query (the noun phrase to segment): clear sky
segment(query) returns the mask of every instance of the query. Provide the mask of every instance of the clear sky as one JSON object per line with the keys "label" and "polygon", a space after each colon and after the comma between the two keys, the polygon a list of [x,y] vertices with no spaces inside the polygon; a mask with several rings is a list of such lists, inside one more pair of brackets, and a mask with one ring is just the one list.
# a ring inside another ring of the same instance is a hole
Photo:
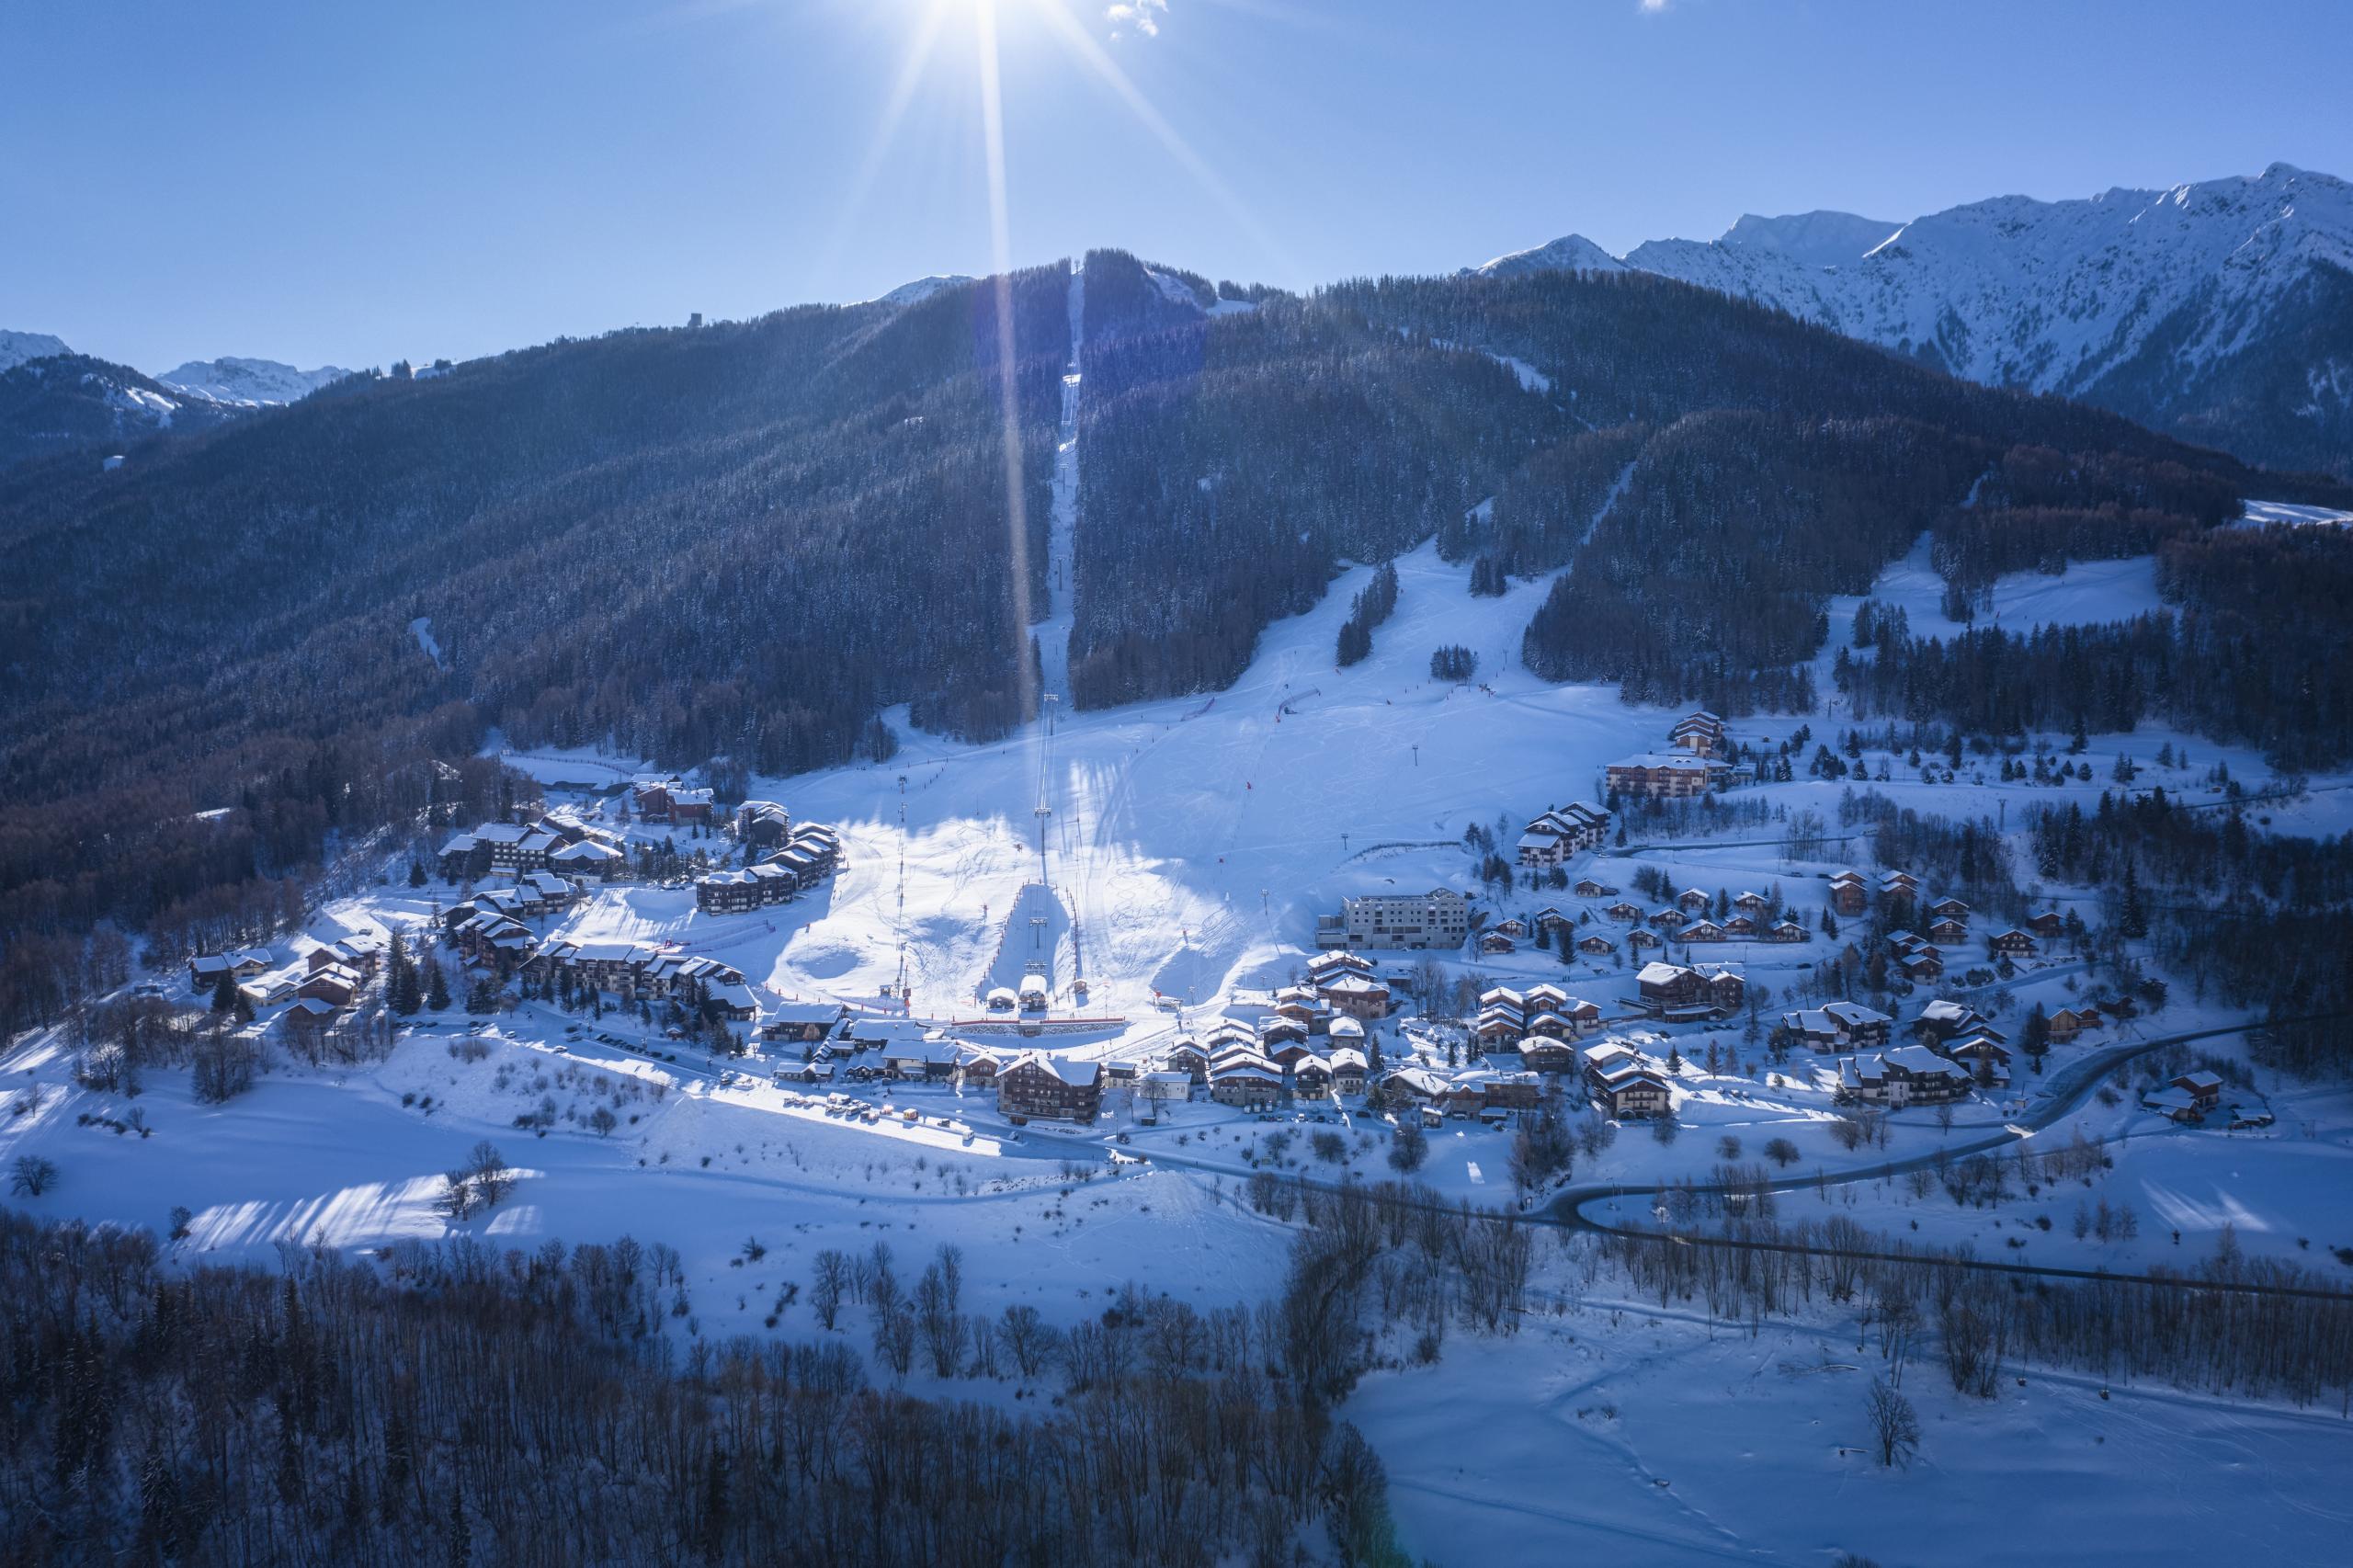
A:
{"label": "clear sky", "polygon": [[[0,3],[0,322],[151,370],[229,353],[354,366],[482,354],[564,335],[870,296],[925,273],[987,271],[994,254],[978,56],[986,0],[109,0],[61,4]],[[994,0],[1002,85],[1006,241],[1021,263],[1112,244],[1211,275],[1301,287],[1356,273],[1444,271],[1575,230],[1618,253],[1648,237],[1714,237],[1739,215],[1837,208],[1895,220],[1998,193],[2053,198],[2258,171],[2273,160],[2353,176],[2353,0]]]}

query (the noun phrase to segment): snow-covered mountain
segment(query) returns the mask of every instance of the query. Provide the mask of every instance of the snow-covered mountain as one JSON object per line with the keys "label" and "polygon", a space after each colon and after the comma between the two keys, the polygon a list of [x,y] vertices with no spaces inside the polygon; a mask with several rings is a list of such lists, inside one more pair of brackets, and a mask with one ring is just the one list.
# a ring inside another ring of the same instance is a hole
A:
{"label": "snow-covered mountain", "polygon": [[62,340],[51,335],[0,329],[0,372],[4,372],[29,360],[66,354],[70,350]]}
{"label": "snow-covered mountain", "polygon": [[1487,263],[1479,272],[1641,270],[1756,300],[1983,382],[2062,394],[2104,404],[2161,429],[2271,463],[2353,472],[2353,184],[2278,163],[2257,175],[2052,202],[2012,196],[1969,203],[1898,226],[1837,212],[1743,219],[1717,241],[1654,240],[1617,258],[1578,235]]}
{"label": "snow-covered mountain", "polygon": [[967,275],[933,275],[914,280],[892,289],[871,302],[900,308],[918,303],[943,290],[972,283],[974,279]]}
{"label": "snow-covered mountain", "polygon": [[263,406],[294,403],[324,385],[349,375],[349,371],[331,365],[305,371],[274,360],[226,356],[212,361],[190,361],[153,378],[166,387],[212,402],[248,406]]}

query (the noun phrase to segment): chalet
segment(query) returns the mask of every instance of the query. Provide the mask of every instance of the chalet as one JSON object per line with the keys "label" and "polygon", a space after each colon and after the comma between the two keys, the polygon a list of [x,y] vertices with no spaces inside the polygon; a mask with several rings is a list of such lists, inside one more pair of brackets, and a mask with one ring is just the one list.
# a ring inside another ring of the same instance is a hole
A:
{"label": "chalet", "polygon": [[1970,1074],[1973,1080],[1987,1086],[2006,1087],[2010,1081],[2010,1053],[2006,1046],[1989,1036],[1977,1035],[1942,1052]]}
{"label": "chalet", "polygon": [[2025,931],[2014,927],[1994,936],[1988,942],[1989,950],[1996,956],[2017,959],[2033,956],[2038,950],[2036,937]]}
{"label": "chalet", "polygon": [[1256,1051],[1259,1039],[1255,1028],[1233,1019],[1224,1019],[1210,1029],[1204,1042],[1208,1054],[1212,1060],[1230,1050],[1237,1048]]}
{"label": "chalet", "polygon": [[1337,1014],[1344,1014],[1363,1021],[1379,1021],[1388,1016],[1392,996],[1390,986],[1366,974],[1347,970],[1315,983],[1316,994]]}
{"label": "chalet", "polygon": [[1579,939],[1575,944],[1576,951],[1590,956],[1598,957],[1613,954],[1616,950],[1616,944],[1606,937],[1595,933]]}
{"label": "chalet", "polygon": [[2229,1108],[2226,1124],[2229,1130],[2234,1131],[2258,1129],[2273,1125],[2274,1116],[2265,1105],[2234,1105]]}
{"label": "chalet", "polygon": [[549,852],[548,860],[550,868],[562,874],[574,878],[605,881],[624,874],[628,869],[628,858],[620,848],[595,839],[584,838]]}
{"label": "chalet", "polygon": [[2194,1125],[2203,1119],[2194,1096],[2177,1086],[2166,1085],[2143,1092],[2141,1101],[2143,1108],[2159,1113],[2177,1122]]}
{"label": "chalet", "polygon": [[1549,982],[1541,982],[1529,987],[1520,994],[1521,1004],[1525,1009],[1532,1011],[1565,1008],[1572,1000],[1563,988]]}
{"label": "chalet", "polygon": [[708,788],[688,787],[676,778],[639,779],[632,784],[632,805],[638,815],[645,821],[685,824],[711,821],[716,811],[713,792]]}
{"label": "chalet", "polygon": [[1296,1069],[1302,1062],[1314,1059],[1315,1054],[1303,1040],[1290,1040],[1270,1048],[1267,1055],[1277,1067],[1288,1070]]}
{"label": "chalet", "polygon": [[1613,887],[1607,886],[1590,878],[1579,880],[1571,889],[1575,897],[1587,900],[1614,896],[1618,890]]}
{"label": "chalet", "polygon": [[790,1084],[809,1085],[832,1083],[839,1072],[839,1064],[832,1060],[813,1059],[805,1062],[781,1063],[771,1074],[772,1081],[780,1085]]}
{"label": "chalet", "polygon": [[1883,874],[1880,881],[1880,892],[1883,897],[1897,897],[1916,898],[1920,891],[1919,880],[1906,870],[1893,869]]}
{"label": "chalet", "polygon": [[1830,879],[1827,896],[1831,908],[1841,915],[1859,915],[1865,913],[1870,903],[1868,888],[1859,874],[1850,869],[1839,872]]}
{"label": "chalet", "polygon": [[[1724,921],[1722,927],[1728,939],[1754,939],[1758,934],[1758,924],[1755,918],[1745,914],[1734,914]],[[1686,940],[1692,939],[1687,934]]]}
{"label": "chalet", "polygon": [[240,984],[237,989],[249,1004],[256,1007],[270,1006],[290,1000],[296,995],[301,975],[291,968],[266,972]]}
{"label": "chalet", "polygon": [[1643,912],[1639,905],[1622,900],[1609,905],[1604,912],[1608,917],[1631,924],[1644,919]]}
{"label": "chalet", "polygon": [[1768,901],[1762,895],[1751,891],[1745,891],[1731,900],[1732,907],[1754,918],[1762,917],[1768,908]]}
{"label": "chalet", "polygon": [[298,1031],[313,1031],[324,1028],[332,1023],[341,1010],[337,1005],[317,997],[299,997],[290,1005],[283,1017],[284,1026]]}
{"label": "chalet", "polygon": [[1532,917],[1533,924],[1536,927],[1547,932],[1556,932],[1563,928],[1573,927],[1575,922],[1574,918],[1554,906],[1547,905]]}
{"label": "chalet", "polygon": [[1844,1059],[1840,1064],[1840,1092],[1857,1099],[1900,1108],[1914,1103],[1938,1103],[1965,1096],[1972,1081],[1971,1072],[1922,1045],[1895,1047],[1875,1056]]}
{"label": "chalet", "polygon": [[543,869],[522,873],[514,880],[516,891],[537,898],[548,911],[565,909],[581,897],[581,888],[554,870]]}
{"label": "chalet", "polygon": [[1360,1095],[1364,1092],[1369,1062],[1364,1054],[1351,1048],[1334,1049],[1326,1062],[1332,1074],[1332,1087],[1336,1093],[1353,1096]]}
{"label": "chalet", "polygon": [[1392,1070],[1381,1079],[1379,1094],[1387,1104],[1402,1108],[1427,1107],[1438,1101],[1451,1089],[1447,1080],[1426,1069],[1409,1066]]}
{"label": "chalet", "polygon": [[1902,956],[1898,962],[1906,979],[1915,983],[1931,983],[1942,978],[1946,968],[1942,956],[1933,949],[1926,949]]}
{"label": "chalet", "polygon": [[2202,1114],[2220,1106],[2224,1085],[2223,1081],[2216,1073],[2201,1070],[2177,1075],[2171,1080],[2171,1086],[2188,1095],[2198,1111]]}
{"label": "chalet", "polygon": [[1637,976],[1640,1006],[1670,1022],[1725,1017],[1738,1007],[1745,991],[1741,972],[1728,965],[1712,964],[1689,967],[1656,961],[1646,964]]}
{"label": "chalet", "polygon": [[813,1044],[828,1039],[847,1012],[839,1003],[789,1001],[774,1006],[766,1016],[759,1034],[767,1040]]}
{"label": "chalet", "polygon": [[1534,1110],[1540,1102],[1541,1087],[1538,1074],[1532,1071],[1494,1071],[1458,1081],[1458,1087],[1474,1087],[1480,1096],[1480,1109]]}
{"label": "chalet", "polygon": [[762,848],[773,847],[789,840],[792,827],[790,812],[779,802],[746,800],[738,806],[734,818],[734,831],[739,841],[747,846]]}
{"label": "chalet", "polygon": [[191,958],[188,962],[191,989],[199,992],[211,992],[225,974],[234,983],[261,974],[270,968],[270,956],[266,949],[248,949]]}
{"label": "chalet", "polygon": [[1932,1043],[1939,1043],[1967,1035],[1983,1035],[2000,1041],[2004,1037],[1993,1029],[1989,1019],[1967,1004],[1952,1000],[1939,999],[1927,1002],[1908,1027],[1919,1038]]}
{"label": "chalet", "polygon": [[1808,1047],[1815,1050],[1855,1049],[1886,1045],[1893,1020],[1889,1016],[1848,1001],[1834,1000],[1816,1007],[1785,1012],[1782,1020],[1783,1028]]}
{"label": "chalet", "polygon": [[1574,801],[1565,806],[1554,808],[1529,824],[1516,845],[1518,863],[1522,867],[1541,868],[1559,866],[1578,852],[1598,847],[1606,837],[1610,818],[1608,812],[1584,801]]}
{"label": "chalet", "polygon": [[1495,956],[1508,955],[1517,949],[1511,937],[1498,931],[1491,931],[1482,935],[1479,945],[1481,953]]}
{"label": "chalet", "polygon": [[1784,919],[1775,923],[1763,932],[1763,939],[1769,942],[1783,943],[1803,943],[1811,940],[1811,933],[1805,926],[1792,920]]}
{"label": "chalet", "polygon": [[1593,1101],[1608,1117],[1619,1119],[1658,1117],[1671,1108],[1671,1087],[1666,1078],[1637,1053],[1622,1045],[1612,1042],[1587,1050],[1585,1065],[1586,1085]]}
{"label": "chalet", "polygon": [[1155,1070],[1142,1073],[1138,1086],[1145,1106],[1142,1118],[1148,1123],[1156,1120],[1159,1108],[1165,1104],[1190,1102],[1194,1080],[1182,1071]]}
{"label": "chalet", "polygon": [[1291,1065],[1292,1080],[1295,1091],[1300,1094],[1319,1096],[1330,1094],[1333,1083],[1333,1073],[1324,1059],[1310,1055]]}
{"label": "chalet", "polygon": [[1528,1036],[1520,1040],[1518,1053],[1522,1065],[1529,1071],[1542,1074],[1559,1074],[1568,1072],[1577,1065],[1577,1052],[1563,1039],[1541,1036]]}
{"label": "chalet", "polygon": [[1948,920],[1965,925],[1971,912],[1971,906],[1957,898],[1947,896],[1934,901],[1927,906],[1927,913],[1932,919]]}
{"label": "chalet", "polygon": [[1705,915],[1712,902],[1710,894],[1695,887],[1684,890],[1677,896],[1675,903],[1677,907],[1690,915]]}
{"label": "chalet", "polygon": [[1707,710],[1698,710],[1677,722],[1670,731],[1669,743],[1671,747],[1705,757],[1720,757],[1728,755],[1728,740],[1723,721]]}
{"label": "chalet", "polygon": [[756,1018],[758,1012],[757,1000],[748,985],[743,983],[715,983],[704,987],[702,1006],[708,1016],[735,1022],[751,1022]]}
{"label": "chalet", "polygon": [[1376,968],[1371,961],[1347,950],[1342,949],[1319,953],[1310,960],[1307,968],[1309,984],[1320,986],[1341,973],[1349,973],[1371,978]]}
{"label": "chalet", "polygon": [[1347,1046],[1361,1049],[1367,1037],[1367,1031],[1363,1023],[1353,1017],[1342,1016],[1332,1018],[1326,1034],[1332,1049]]}
{"label": "chalet", "polygon": [[1686,924],[1689,916],[1680,908],[1670,905],[1660,908],[1649,916],[1647,922],[1650,926],[1661,930],[1675,930]]}
{"label": "chalet", "polygon": [[1706,916],[1701,916],[1689,922],[1677,931],[1678,938],[1687,943],[1704,943],[1722,942],[1728,938],[1727,927]]}
{"label": "chalet", "polygon": [[1515,938],[1525,938],[1529,933],[1529,923],[1518,917],[1509,917],[1496,924],[1492,929],[1495,932]]}
{"label": "chalet", "polygon": [[1500,1042],[1518,1039],[1527,1032],[1522,1013],[1517,1007],[1491,1006],[1483,1009],[1475,1021],[1472,1031],[1473,1038],[1483,1042]]}
{"label": "chalet", "polygon": [[1185,1073],[1191,1083],[1198,1085],[1207,1083],[1210,1062],[1209,1054],[1197,1043],[1190,1040],[1179,1040],[1164,1053],[1162,1062],[1166,1070]]}
{"label": "chalet", "polygon": [[334,940],[322,942],[305,954],[305,963],[313,971],[334,963],[356,970],[363,977],[372,977],[387,951],[387,943],[371,933],[355,933]]}
{"label": "chalet", "polygon": [[1086,1122],[1094,1120],[1099,1113],[1102,1089],[1099,1065],[1033,1051],[1021,1053],[1000,1070],[995,1078],[999,1111],[1018,1124],[1032,1118]]}
{"label": "chalet", "polygon": [[1715,757],[1671,752],[1641,754],[1606,766],[1604,781],[1609,793],[1659,799],[1692,798],[1729,782],[1733,771],[1728,763]]}
{"label": "chalet", "polygon": [[355,1002],[363,983],[358,971],[341,965],[329,965],[313,970],[296,987],[297,997],[323,1002],[334,1007],[348,1007]]}
{"label": "chalet", "polygon": [[1271,1054],[1275,1047],[1294,1043],[1303,1049],[1310,1033],[1305,1025],[1296,1019],[1275,1014],[1261,1020],[1257,1033],[1258,1042]]}
{"label": "chalet", "polygon": [[2056,1043],[2068,1043],[2078,1038],[2085,1028],[2083,1015],[2075,1009],[2063,1006],[2050,1015],[2047,1021],[2049,1040]]}
{"label": "chalet", "polygon": [[1927,935],[1929,941],[1949,946],[1954,946],[1967,940],[1968,929],[1965,922],[1947,917],[1940,917],[1932,921],[1927,927]]}
{"label": "chalet", "polygon": [[2038,937],[2046,939],[2057,939],[2063,935],[2065,928],[2064,917],[2054,909],[2040,912],[2029,916],[2026,922],[2027,928]]}
{"label": "chalet", "polygon": [[1630,948],[1640,949],[1664,947],[1664,939],[1654,932],[1637,926],[1628,933],[1627,940]]}
{"label": "chalet", "polygon": [[891,1041],[881,1048],[881,1069],[891,1077],[904,1081],[945,1081],[953,1076],[963,1062],[962,1049],[946,1039],[919,1039]]}
{"label": "chalet", "polygon": [[1261,1110],[1272,1108],[1279,1100],[1283,1087],[1283,1075],[1278,1068],[1264,1060],[1235,1060],[1212,1067],[1210,1075],[1210,1096],[1214,1102],[1238,1108]]}
{"label": "chalet", "polygon": [[449,938],[465,959],[503,972],[528,956],[534,939],[531,929],[507,915],[487,911],[476,911],[456,924],[449,933]]}

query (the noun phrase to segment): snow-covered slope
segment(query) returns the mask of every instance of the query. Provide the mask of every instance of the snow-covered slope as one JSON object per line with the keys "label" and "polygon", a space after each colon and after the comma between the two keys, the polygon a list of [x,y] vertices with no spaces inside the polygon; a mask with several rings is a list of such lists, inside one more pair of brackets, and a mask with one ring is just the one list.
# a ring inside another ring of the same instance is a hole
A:
{"label": "snow-covered slope", "polygon": [[1742,216],[1718,243],[1728,247],[1773,254],[1808,267],[1851,266],[1901,229],[1901,223],[1830,210],[1817,210],[1806,213],[1768,218],[1751,214]]}
{"label": "snow-covered slope", "polygon": [[[2156,189],[2113,189],[2087,199],[2048,202],[2018,196],[1993,198],[1892,226],[1835,211],[1773,219],[1744,218],[1716,242],[1654,241],[1629,251],[1621,265],[1762,301],[1980,381],[2086,399],[2190,437],[2227,445],[2256,460],[2349,470],[2353,453],[2353,184],[2278,163],[2260,173]],[[1612,270],[1620,263],[1576,235],[1490,263],[1480,271]]]}
{"label": "snow-covered slope", "polygon": [[915,279],[892,289],[871,302],[900,308],[918,303],[945,290],[960,287],[975,280],[967,275],[934,275]]}
{"label": "snow-covered slope", "polygon": [[71,351],[63,341],[51,335],[0,329],[0,373],[30,360],[66,354]]}
{"label": "snow-covered slope", "polygon": [[1585,236],[1572,233],[1541,246],[1496,257],[1475,268],[1463,269],[1487,275],[1506,276],[1552,270],[1587,272],[1614,272],[1625,270],[1627,265]]}
{"label": "snow-covered slope", "polygon": [[252,406],[290,403],[351,372],[331,365],[305,371],[280,362],[259,358],[227,357],[210,361],[190,361],[154,378],[167,388],[218,403]]}

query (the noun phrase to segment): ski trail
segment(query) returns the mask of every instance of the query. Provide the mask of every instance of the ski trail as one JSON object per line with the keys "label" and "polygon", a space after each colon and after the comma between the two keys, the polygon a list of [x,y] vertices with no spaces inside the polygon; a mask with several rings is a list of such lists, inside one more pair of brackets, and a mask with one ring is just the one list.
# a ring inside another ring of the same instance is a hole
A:
{"label": "ski trail", "polygon": [[1071,358],[1063,381],[1061,415],[1051,483],[1047,570],[1047,605],[1051,613],[1036,627],[1042,676],[1041,692],[1057,699],[1065,711],[1070,706],[1069,646],[1074,624],[1074,539],[1078,494],[1078,421],[1081,379],[1080,357],[1084,310],[1083,269],[1080,262],[1073,261],[1068,295]]}

